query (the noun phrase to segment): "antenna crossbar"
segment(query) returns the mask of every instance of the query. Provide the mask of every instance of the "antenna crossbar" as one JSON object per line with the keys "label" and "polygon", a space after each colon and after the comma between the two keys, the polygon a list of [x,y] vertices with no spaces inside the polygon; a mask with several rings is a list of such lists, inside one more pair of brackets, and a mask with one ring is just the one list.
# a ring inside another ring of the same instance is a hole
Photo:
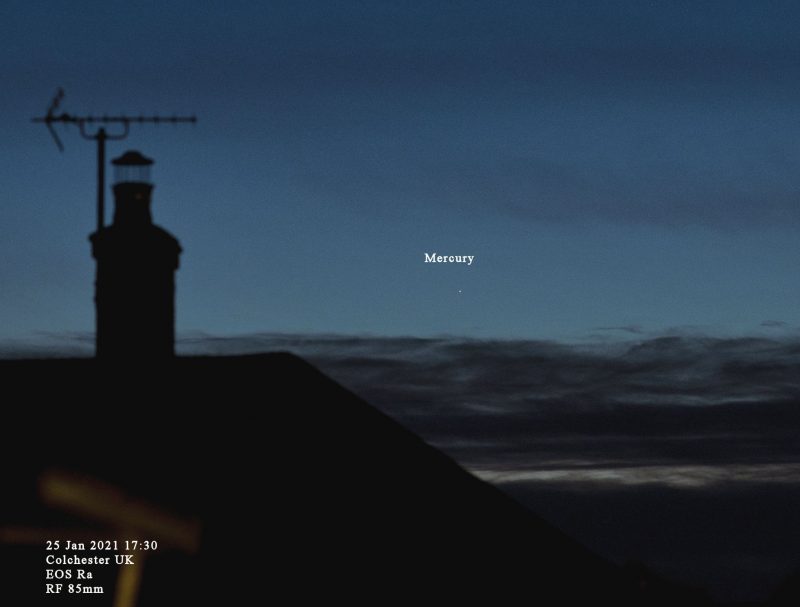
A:
{"label": "antenna crossbar", "polygon": [[149,116],[127,116],[123,115],[109,116],[105,115],[99,116],[74,116],[67,113],[63,113],[59,115],[49,114],[43,117],[32,118],[32,122],[50,124],[59,123],[89,124],[98,123],[102,124],[115,123],[129,124],[138,123],[196,123],[198,119],[194,116],[161,116],[157,115]]}

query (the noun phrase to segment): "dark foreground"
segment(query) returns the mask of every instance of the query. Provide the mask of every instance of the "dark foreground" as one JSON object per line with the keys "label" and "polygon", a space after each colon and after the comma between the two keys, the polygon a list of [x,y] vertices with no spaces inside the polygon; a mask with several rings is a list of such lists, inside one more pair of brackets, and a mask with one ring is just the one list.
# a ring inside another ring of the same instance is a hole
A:
{"label": "dark foreground", "polygon": [[340,600],[359,605],[410,604],[594,604],[605,599],[618,604],[706,605],[705,594],[657,578],[642,568],[621,568],[591,553],[493,487],[472,477],[454,462],[296,357],[284,353],[242,357],[186,358],[158,367],[105,366],[93,360],[0,361],[0,377],[10,398],[5,402],[2,447],[3,500],[0,509],[0,539],[5,595],[27,605],[112,605],[119,566],[98,567],[94,582],[105,587],[105,595],[45,595],[46,539],[158,540],[159,549],[141,554],[138,606],[186,604],[322,604]]}

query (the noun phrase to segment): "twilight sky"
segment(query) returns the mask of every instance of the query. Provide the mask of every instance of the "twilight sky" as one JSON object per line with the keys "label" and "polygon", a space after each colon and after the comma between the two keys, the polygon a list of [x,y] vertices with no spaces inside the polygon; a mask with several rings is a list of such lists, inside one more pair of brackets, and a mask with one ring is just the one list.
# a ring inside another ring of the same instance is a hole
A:
{"label": "twilight sky", "polygon": [[[647,331],[690,327],[721,334],[775,334],[800,326],[797,233],[800,221],[800,8],[794,2],[335,2],[40,2],[5,0],[0,6],[1,90],[0,338],[22,338],[35,332],[86,331],[93,327],[93,265],[86,236],[94,228],[95,148],[73,129],[59,129],[67,151],[58,153],[44,127],[29,121],[44,113],[58,85],[67,92],[61,109],[73,113],[197,113],[198,126],[134,126],[128,141],[109,145],[109,158],[135,147],[155,158],[154,219],[179,237],[185,249],[178,277],[178,330],[227,335],[264,331],[573,339],[617,327]],[[423,264],[423,252],[476,255],[472,267]]]}

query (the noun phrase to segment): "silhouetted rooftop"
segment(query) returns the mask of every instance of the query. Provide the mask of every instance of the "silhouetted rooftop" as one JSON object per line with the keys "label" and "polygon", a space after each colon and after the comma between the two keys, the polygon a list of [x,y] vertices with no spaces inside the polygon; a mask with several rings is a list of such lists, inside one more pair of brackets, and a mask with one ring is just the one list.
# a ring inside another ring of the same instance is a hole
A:
{"label": "silhouetted rooftop", "polygon": [[[64,470],[112,485],[136,503],[143,501],[203,523],[201,551],[194,558],[164,550],[148,557],[140,605],[191,604],[196,599],[225,598],[226,605],[291,595],[294,602],[312,604],[340,599],[356,605],[379,605],[389,602],[457,604],[465,602],[498,605],[545,600],[545,604],[590,604],[606,598],[620,605],[667,598],[687,606],[703,596],[687,592],[640,571],[628,572],[590,552],[495,488],[475,478],[438,451],[294,355],[279,353],[252,356],[179,358],[157,364],[115,365],[92,359],[0,361],[0,378],[9,394],[19,394],[15,408],[20,420],[6,427],[2,456],[16,465],[5,469],[1,520],[7,524],[61,529],[87,525],[102,538],[112,533],[106,526],[42,505],[35,486],[47,474]],[[13,588],[24,598],[27,586],[40,589],[42,546],[0,546],[22,577]]]}

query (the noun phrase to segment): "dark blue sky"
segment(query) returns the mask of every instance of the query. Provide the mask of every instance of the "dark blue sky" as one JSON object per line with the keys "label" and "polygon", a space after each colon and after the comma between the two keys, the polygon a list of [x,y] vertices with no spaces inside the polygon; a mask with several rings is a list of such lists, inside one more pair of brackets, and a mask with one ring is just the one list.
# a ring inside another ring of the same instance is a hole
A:
{"label": "dark blue sky", "polygon": [[[95,149],[74,130],[60,130],[67,150],[59,155],[44,128],[29,121],[44,112],[58,85],[67,91],[62,109],[74,113],[197,113],[197,127],[136,126],[127,142],[110,145],[109,157],[135,147],[155,158],[154,219],[179,237],[185,249],[178,277],[178,330],[229,334],[259,331],[491,336],[575,339],[612,326],[658,331],[694,325],[704,331],[739,334],[790,330],[799,326],[800,130],[800,8],[793,2],[235,2],[5,2],[0,5],[2,215],[0,229],[0,337],[91,329],[93,265],[86,236],[94,227]],[[472,267],[424,265],[425,252],[476,255]]]}

